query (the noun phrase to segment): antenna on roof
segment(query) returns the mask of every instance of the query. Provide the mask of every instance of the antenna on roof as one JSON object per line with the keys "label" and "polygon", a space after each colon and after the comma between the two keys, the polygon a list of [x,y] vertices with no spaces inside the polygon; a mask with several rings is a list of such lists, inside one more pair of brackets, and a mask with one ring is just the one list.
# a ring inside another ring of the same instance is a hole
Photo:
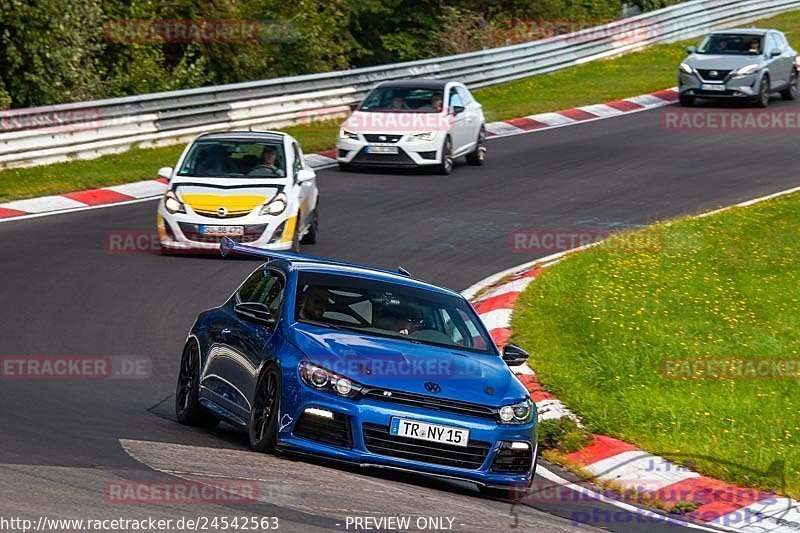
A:
{"label": "antenna on roof", "polygon": [[399,267],[398,267],[397,271],[402,275],[410,278],[413,277],[411,273],[407,270],[401,266]]}

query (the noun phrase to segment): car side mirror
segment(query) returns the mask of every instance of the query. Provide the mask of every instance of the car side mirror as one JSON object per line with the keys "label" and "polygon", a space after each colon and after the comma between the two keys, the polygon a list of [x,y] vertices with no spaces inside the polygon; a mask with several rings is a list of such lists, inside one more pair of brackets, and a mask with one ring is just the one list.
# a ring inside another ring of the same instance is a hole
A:
{"label": "car side mirror", "polygon": [[693,54],[697,51],[695,46],[687,46],[686,48],[686,52],[689,54]]}
{"label": "car side mirror", "polygon": [[272,326],[276,320],[272,316],[271,312],[265,304],[254,302],[243,302],[235,305],[235,313],[242,319],[250,322]]}
{"label": "car side mirror", "polygon": [[168,180],[170,179],[173,172],[173,168],[171,167],[163,167],[159,169],[157,173],[158,177]]}
{"label": "car side mirror", "polygon": [[314,170],[309,169],[305,168],[302,168],[296,171],[296,181],[301,182],[309,181],[315,179],[316,175]]}
{"label": "car side mirror", "polygon": [[451,109],[451,111],[453,115],[457,115],[465,111],[465,107],[463,106],[453,106]]}
{"label": "car side mirror", "polygon": [[353,103],[348,106],[351,112],[352,112],[356,111],[359,105],[358,103]]}
{"label": "car side mirror", "polygon": [[502,357],[503,361],[509,366],[518,366],[527,362],[529,355],[526,351],[513,344],[508,344],[503,348]]}
{"label": "car side mirror", "polygon": [[771,50],[770,55],[772,57],[780,56],[782,53],[780,49],[776,48]]}

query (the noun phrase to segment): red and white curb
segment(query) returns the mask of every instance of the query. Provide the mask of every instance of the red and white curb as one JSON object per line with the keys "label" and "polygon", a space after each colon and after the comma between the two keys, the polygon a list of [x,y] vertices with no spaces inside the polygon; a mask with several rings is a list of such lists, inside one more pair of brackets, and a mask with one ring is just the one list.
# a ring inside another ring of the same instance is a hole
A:
{"label": "red and white curb", "polygon": [[[579,451],[566,455],[567,460],[580,466],[598,480],[612,483],[621,488],[652,496],[663,503],[668,510],[679,502],[692,502],[698,507],[683,517],[695,522],[723,529],[747,532],[800,532],[800,502],[756,489],[741,487],[701,475],[686,468],[644,451],[631,444],[604,435],[594,435],[593,443]],[[524,289],[545,269],[559,262],[565,255],[592,247],[595,243],[556,254],[497,273],[466,289],[462,294],[471,301],[498,346],[504,346],[512,334],[511,317],[517,300]],[[538,408],[540,420],[567,417],[578,419],[559,399],[545,390],[537,380],[535,372],[527,365],[512,368],[520,381],[525,385]],[[800,191],[800,187],[790,189],[699,215],[706,216],[737,207],[747,207],[770,199]]]}
{"label": "red and white curb", "polygon": [[[53,214],[149,200],[163,195],[167,188],[166,180],[147,180],[121,185],[29,199],[0,203],[0,222],[16,219],[37,217]],[[486,123],[487,137],[502,137],[568,126],[590,121],[611,118],[622,115],[669,105],[679,100],[677,90],[673,88],[622,100],[549,113],[544,113],[498,122]],[[336,149],[305,155],[306,162],[314,169],[328,168],[336,164]]]}

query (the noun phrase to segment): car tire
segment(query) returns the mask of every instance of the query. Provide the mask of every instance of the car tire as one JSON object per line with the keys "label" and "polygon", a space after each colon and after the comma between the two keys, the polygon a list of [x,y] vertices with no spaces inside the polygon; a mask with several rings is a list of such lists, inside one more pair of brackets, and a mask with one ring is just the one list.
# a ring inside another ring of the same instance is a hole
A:
{"label": "car tire", "polygon": [[215,427],[220,421],[199,404],[200,355],[198,346],[196,341],[190,340],[184,348],[181,360],[175,398],[175,411],[178,422],[184,425],[209,428]]}
{"label": "car tire", "polygon": [[278,420],[280,405],[280,373],[277,366],[270,363],[259,378],[252,406],[250,420],[248,426],[248,433],[251,450],[264,453],[272,452],[276,448]]}
{"label": "car tire", "polygon": [[800,91],[798,88],[798,72],[794,69],[790,78],[789,86],[780,92],[781,95],[784,100],[791,101],[797,100],[800,93]]}
{"label": "car tire", "polygon": [[766,75],[764,75],[761,81],[759,86],[759,90],[758,94],[756,98],[756,106],[760,108],[767,108],[769,105],[769,100],[770,96],[769,89],[769,77]]}
{"label": "car tire", "polygon": [[452,140],[448,135],[444,141],[442,148],[442,154],[441,161],[438,166],[438,173],[442,175],[448,175],[452,173],[454,162],[452,155]]}
{"label": "car tire", "polygon": [[486,132],[484,126],[481,126],[478,136],[475,150],[474,150],[466,156],[467,165],[478,166],[482,166],[485,162],[487,151]]}
{"label": "car tire", "polygon": [[318,227],[319,221],[318,206],[314,210],[312,217],[312,221],[307,231],[300,241],[301,244],[316,244],[318,235]]}
{"label": "car tire", "polygon": [[695,103],[695,97],[691,95],[683,94],[681,94],[679,98],[679,102],[681,106],[686,107],[693,107]]}

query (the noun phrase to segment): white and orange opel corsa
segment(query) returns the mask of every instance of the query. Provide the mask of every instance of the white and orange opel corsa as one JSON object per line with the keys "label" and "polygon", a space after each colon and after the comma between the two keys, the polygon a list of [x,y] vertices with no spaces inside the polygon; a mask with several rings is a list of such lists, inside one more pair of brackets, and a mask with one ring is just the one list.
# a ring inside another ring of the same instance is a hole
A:
{"label": "white and orange opel corsa", "polygon": [[314,244],[318,231],[318,191],[315,172],[305,162],[298,142],[291,136],[281,132],[234,131],[200,135],[187,146],[174,169],[170,167],[161,168],[157,175],[169,181],[169,188],[158,206],[157,225],[161,247],[167,251],[218,250],[220,241],[225,237],[260,248],[298,251],[300,243]]}

